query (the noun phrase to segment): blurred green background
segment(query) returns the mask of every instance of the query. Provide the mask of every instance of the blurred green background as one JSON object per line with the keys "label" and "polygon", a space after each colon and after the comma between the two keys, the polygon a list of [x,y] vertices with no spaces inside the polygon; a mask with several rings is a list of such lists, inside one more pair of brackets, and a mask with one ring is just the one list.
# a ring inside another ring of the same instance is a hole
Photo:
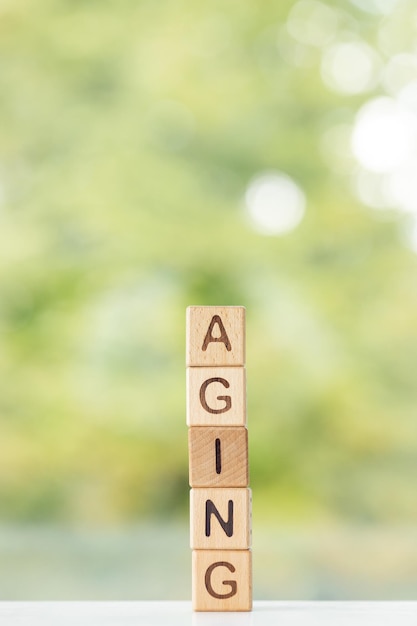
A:
{"label": "blurred green background", "polygon": [[414,0],[288,1],[280,2],[151,0],[3,0],[0,5],[0,591],[1,599],[106,598],[189,598],[187,427],[185,423],[185,307],[190,304],[244,305],[247,309],[247,366],[251,485],[254,493],[255,598],[417,598],[417,381],[417,12]]}

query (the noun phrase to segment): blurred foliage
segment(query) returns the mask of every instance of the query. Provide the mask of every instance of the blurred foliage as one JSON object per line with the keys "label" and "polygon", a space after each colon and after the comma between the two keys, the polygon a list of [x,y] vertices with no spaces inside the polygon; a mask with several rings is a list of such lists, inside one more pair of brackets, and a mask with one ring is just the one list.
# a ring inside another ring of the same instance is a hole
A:
{"label": "blurred foliage", "polygon": [[[348,175],[337,173],[322,154],[321,139],[333,122],[349,124],[369,94],[342,95],[325,88],[320,75],[319,51],[291,41],[283,27],[294,2],[190,2],[186,0],[132,1],[4,0],[0,7],[0,179],[1,189],[0,226],[0,515],[3,520],[48,520],[113,524],[146,516],[188,515],[188,462],[185,412],[184,317],[188,304],[235,304],[247,306],[247,356],[251,469],[255,514],[264,518],[320,518],[396,522],[416,520],[417,434],[417,387],[414,369],[417,359],[417,259],[400,237],[407,218],[391,211],[381,216],[362,206],[351,191]],[[285,171],[306,191],[306,216],[296,231],[280,237],[257,235],[244,215],[244,193],[249,182],[259,171]],[[341,30],[350,28],[372,44],[382,23],[394,49],[402,32],[404,42],[411,39],[413,3],[403,2],[393,18],[362,11],[359,3],[333,2],[342,17]]]}

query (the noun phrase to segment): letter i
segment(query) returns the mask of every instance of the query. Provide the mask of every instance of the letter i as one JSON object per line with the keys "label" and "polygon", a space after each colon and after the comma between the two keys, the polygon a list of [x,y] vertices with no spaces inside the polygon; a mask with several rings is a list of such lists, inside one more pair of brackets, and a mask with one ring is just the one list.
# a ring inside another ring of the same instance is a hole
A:
{"label": "letter i", "polygon": [[216,472],[217,474],[221,474],[221,441],[218,437],[215,440],[215,446]]}

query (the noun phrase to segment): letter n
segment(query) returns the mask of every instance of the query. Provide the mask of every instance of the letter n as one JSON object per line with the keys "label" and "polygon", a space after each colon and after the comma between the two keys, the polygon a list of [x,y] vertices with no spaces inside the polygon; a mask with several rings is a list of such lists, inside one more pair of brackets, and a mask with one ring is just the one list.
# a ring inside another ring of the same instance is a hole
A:
{"label": "letter n", "polygon": [[211,500],[206,500],[206,507],[205,530],[205,534],[208,538],[211,534],[211,516],[212,514],[216,517],[225,533],[229,537],[233,537],[233,501],[231,500],[228,501],[228,517],[227,521],[223,520],[218,510],[214,504]]}

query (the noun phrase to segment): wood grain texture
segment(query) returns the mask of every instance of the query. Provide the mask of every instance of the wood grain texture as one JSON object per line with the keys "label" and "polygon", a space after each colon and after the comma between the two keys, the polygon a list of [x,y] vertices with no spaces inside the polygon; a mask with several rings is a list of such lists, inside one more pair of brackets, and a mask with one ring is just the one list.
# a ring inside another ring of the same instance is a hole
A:
{"label": "wood grain texture", "polygon": [[191,427],[188,434],[189,446],[189,481],[191,487],[247,487],[249,483],[248,460],[248,433],[246,427]]}
{"label": "wood grain texture", "polygon": [[187,425],[192,426],[246,426],[246,371],[244,367],[188,367],[187,372]]}
{"label": "wood grain texture", "polygon": [[252,556],[250,550],[235,551],[195,550],[192,555],[192,602],[194,611],[250,611],[252,607]]}
{"label": "wood grain texture", "polygon": [[245,364],[245,308],[238,306],[221,307],[217,306],[189,306],[186,313],[186,366],[241,366]]}
{"label": "wood grain texture", "polygon": [[247,488],[211,488],[203,489],[197,488],[190,491],[190,544],[192,549],[224,549],[237,550],[250,548],[251,542],[251,490]]}

